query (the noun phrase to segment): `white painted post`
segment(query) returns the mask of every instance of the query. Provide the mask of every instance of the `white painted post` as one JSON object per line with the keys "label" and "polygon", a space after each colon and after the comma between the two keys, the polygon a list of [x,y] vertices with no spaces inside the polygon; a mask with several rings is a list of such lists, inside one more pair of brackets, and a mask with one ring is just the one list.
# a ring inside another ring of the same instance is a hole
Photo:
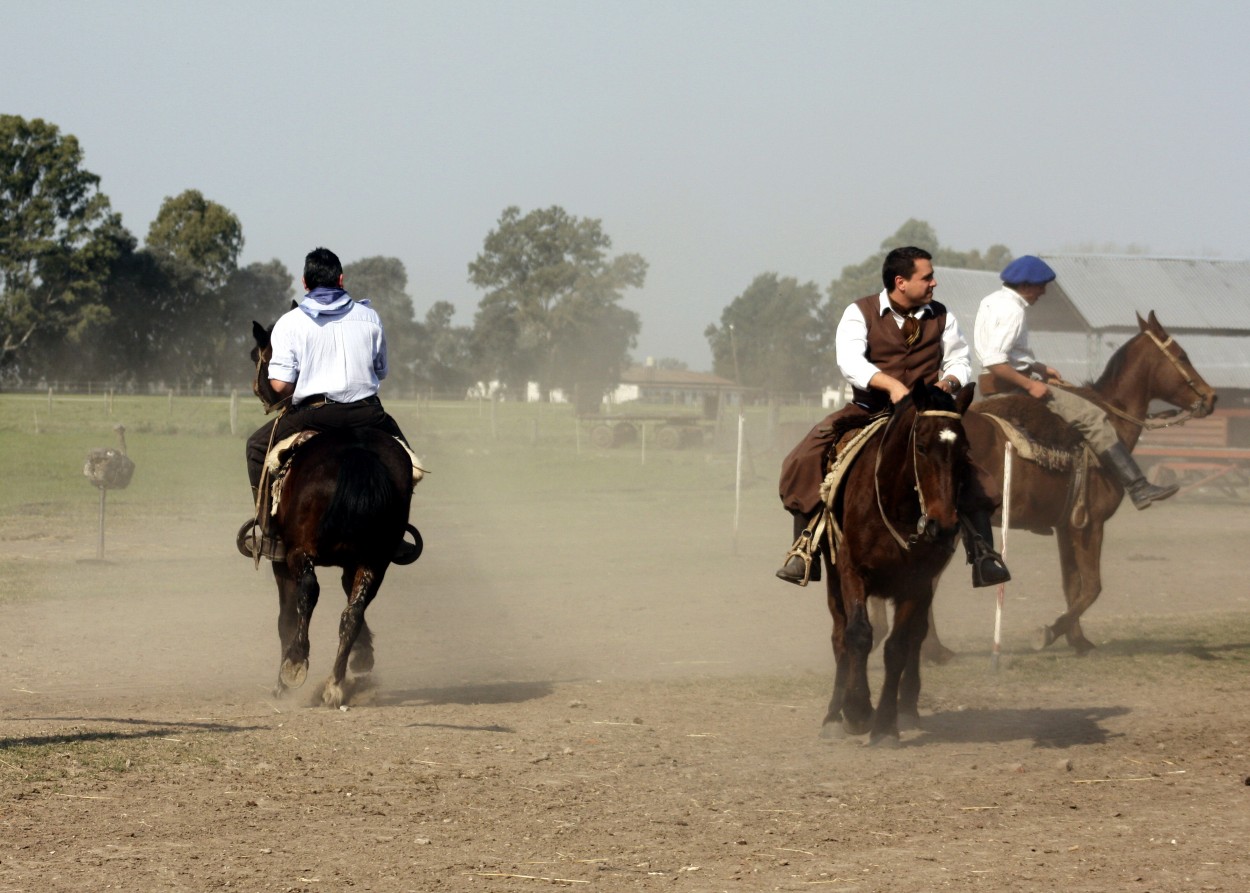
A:
{"label": "white painted post", "polygon": [[735,508],[733,529],[734,539],[734,553],[737,554],[741,501],[741,489],[745,439],[744,434],[744,413],[740,410],[738,416],[736,469],[735,480]]}
{"label": "white painted post", "polygon": [[[1010,501],[1012,482],[1012,464],[1013,448],[1011,442],[1007,441],[1005,445],[1003,462],[1004,472],[1003,488],[1001,554],[1005,561],[1007,553],[1007,543],[1010,513]],[[1005,583],[1000,583],[997,588],[993,644],[991,656],[991,669],[996,671],[999,667],[1002,619],[1005,596]]]}

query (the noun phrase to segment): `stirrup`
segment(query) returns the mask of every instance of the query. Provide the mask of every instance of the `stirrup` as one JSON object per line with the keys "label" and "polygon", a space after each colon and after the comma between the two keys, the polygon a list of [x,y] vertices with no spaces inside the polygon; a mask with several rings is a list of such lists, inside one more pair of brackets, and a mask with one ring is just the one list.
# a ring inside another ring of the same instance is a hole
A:
{"label": "stirrup", "polygon": [[994,550],[979,537],[974,539],[974,553],[969,562],[972,567],[973,588],[983,588],[997,585],[1011,581],[1011,575],[1000,554]]}
{"label": "stirrup", "polygon": [[[780,579],[804,587],[812,580],[812,563],[813,557],[811,548],[812,534],[811,530],[805,529],[785,556],[782,567],[774,574]],[[790,568],[795,559],[802,561],[802,574],[797,573],[797,568]]]}
{"label": "stirrup", "polygon": [[273,561],[284,561],[286,557],[285,545],[280,538],[261,531],[259,523],[254,519],[248,519],[239,530],[236,539],[236,546],[241,555],[250,559],[264,558]]}

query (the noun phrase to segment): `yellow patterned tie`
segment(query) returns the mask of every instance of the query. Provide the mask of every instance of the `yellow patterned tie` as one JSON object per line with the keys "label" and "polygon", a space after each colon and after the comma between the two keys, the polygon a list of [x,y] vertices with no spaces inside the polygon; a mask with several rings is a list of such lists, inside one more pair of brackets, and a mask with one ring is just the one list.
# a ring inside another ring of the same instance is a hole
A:
{"label": "yellow patterned tie", "polygon": [[904,317],[902,332],[905,345],[909,348],[915,344],[920,334],[920,325],[918,320],[911,315]]}

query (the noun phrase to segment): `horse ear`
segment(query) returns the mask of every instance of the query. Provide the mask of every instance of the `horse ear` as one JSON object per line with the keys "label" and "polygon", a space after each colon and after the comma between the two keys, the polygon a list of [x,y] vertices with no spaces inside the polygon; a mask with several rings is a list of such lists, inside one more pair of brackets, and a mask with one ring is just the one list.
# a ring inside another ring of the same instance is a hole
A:
{"label": "horse ear", "polygon": [[1139,331],[1143,332],[1147,331],[1148,325],[1146,321],[1141,317],[1139,313],[1135,313],[1136,318],[1139,326]]}
{"label": "horse ear", "polygon": [[291,304],[289,309],[294,309],[298,308],[299,304],[297,301],[293,300],[292,299]]}
{"label": "horse ear", "polygon": [[962,415],[966,412],[972,401],[975,394],[975,383],[969,382],[958,391],[955,397],[957,411]]}
{"label": "horse ear", "polygon": [[267,345],[269,341],[269,332],[260,323],[253,321],[253,327],[252,334],[258,346],[263,347]]}
{"label": "horse ear", "polygon": [[1149,327],[1162,331],[1162,327],[1157,318],[1155,312],[1152,310],[1149,312],[1148,319]]}

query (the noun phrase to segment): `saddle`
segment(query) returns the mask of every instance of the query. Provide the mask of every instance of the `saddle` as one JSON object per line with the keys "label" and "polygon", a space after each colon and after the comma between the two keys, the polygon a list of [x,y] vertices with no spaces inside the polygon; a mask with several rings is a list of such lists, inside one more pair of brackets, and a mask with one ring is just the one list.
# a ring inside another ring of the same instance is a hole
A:
{"label": "saddle", "polygon": [[[315,436],[319,432],[311,430],[305,430],[296,433],[280,441],[271,448],[265,459],[265,470],[270,481],[270,514],[275,513],[280,502],[281,488],[296,450]],[[408,445],[398,438],[394,438],[409,456],[412,466],[412,484],[414,491],[416,486],[424,477],[427,471],[420,463],[418,458]]]}
{"label": "saddle", "polygon": [[804,574],[798,585],[805,586],[812,578],[812,560],[823,538],[827,539],[827,552],[831,563],[836,563],[836,551],[842,539],[841,529],[835,519],[834,507],[841,491],[842,482],[854,459],[871,436],[889,420],[889,412],[873,416],[857,414],[835,420],[831,433],[833,440],[825,463],[826,475],[820,489],[822,505],[815,515],[809,519],[799,536],[785,556],[785,562],[796,556],[804,563]]}
{"label": "saddle", "polygon": [[[991,397],[971,407],[970,411],[980,413],[996,424],[1021,459],[1032,462],[1048,470],[1069,473],[1069,483],[1066,509],[1073,527],[1082,528],[1088,524],[1088,491],[1090,466],[1099,467],[1100,462],[1079,432],[1039,401],[1023,394],[1017,393]],[[1036,532],[1050,534],[1049,529]]]}
{"label": "saddle", "polygon": [[[258,517],[246,521],[237,534],[236,545],[240,553],[258,563],[262,557],[277,562],[285,559],[285,545],[269,528],[269,520],[277,511],[280,504],[282,487],[290,468],[291,461],[299,447],[314,437],[318,432],[306,429],[290,436],[272,446],[265,459],[261,484],[262,494],[268,486],[269,502],[267,512],[257,507]],[[403,565],[414,563],[423,551],[423,541],[419,531],[411,524],[407,524],[406,535],[412,536],[412,543],[402,540],[391,563]],[[394,438],[409,456],[412,466],[412,484],[413,490],[427,472],[416,455],[400,438]]]}

